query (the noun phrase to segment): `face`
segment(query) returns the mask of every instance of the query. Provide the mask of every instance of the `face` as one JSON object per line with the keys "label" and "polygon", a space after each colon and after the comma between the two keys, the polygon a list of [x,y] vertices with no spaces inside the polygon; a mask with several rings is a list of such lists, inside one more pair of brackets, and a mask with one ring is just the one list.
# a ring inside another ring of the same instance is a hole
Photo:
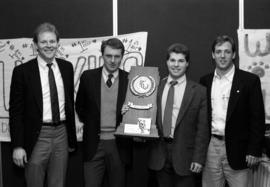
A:
{"label": "face", "polygon": [[104,62],[104,66],[109,73],[112,73],[116,71],[119,67],[121,63],[122,57],[123,57],[121,53],[121,49],[114,49],[109,46],[106,46],[104,50],[103,57],[102,55]]}
{"label": "face", "polygon": [[58,46],[57,38],[55,34],[55,33],[47,31],[39,33],[39,34],[37,38],[38,40],[36,44],[35,45],[39,54],[39,56],[43,59],[48,63],[52,62],[52,61],[56,55],[56,53]]}
{"label": "face", "polygon": [[229,71],[233,66],[233,59],[235,58],[235,54],[232,50],[232,46],[231,43],[227,42],[222,43],[224,44],[218,44],[215,46],[215,50],[212,54],[213,59],[215,60],[216,66],[217,71],[218,71],[221,73],[225,73]]}
{"label": "face", "polygon": [[167,61],[167,65],[169,72],[169,73],[173,79],[177,79],[184,75],[186,71],[189,64],[186,60],[185,57],[185,55],[181,53],[175,53],[173,51],[170,55],[169,59]]}

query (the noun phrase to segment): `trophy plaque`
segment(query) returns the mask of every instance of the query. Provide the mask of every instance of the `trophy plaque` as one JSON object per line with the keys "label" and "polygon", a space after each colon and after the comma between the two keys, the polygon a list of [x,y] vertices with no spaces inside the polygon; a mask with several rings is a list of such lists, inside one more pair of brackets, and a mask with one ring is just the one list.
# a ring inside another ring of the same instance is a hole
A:
{"label": "trophy plaque", "polygon": [[124,104],[128,106],[128,110],[123,116],[122,123],[118,127],[114,135],[120,136],[135,137],[154,138],[158,138],[158,134],[156,126],[156,118],[157,108],[156,104],[157,90],[159,83],[160,79],[158,69],[157,67],[142,67],[132,66],[129,75],[129,82],[125,100]]}

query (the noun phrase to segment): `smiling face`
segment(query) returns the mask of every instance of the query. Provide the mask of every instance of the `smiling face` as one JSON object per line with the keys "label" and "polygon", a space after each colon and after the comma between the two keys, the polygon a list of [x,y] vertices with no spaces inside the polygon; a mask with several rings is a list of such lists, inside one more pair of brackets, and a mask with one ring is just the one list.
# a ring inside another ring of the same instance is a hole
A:
{"label": "smiling face", "polygon": [[170,76],[174,79],[177,79],[183,76],[185,73],[189,64],[189,62],[187,62],[184,54],[180,53],[171,52],[169,57],[167,61],[167,65],[169,72]]}
{"label": "smiling face", "polygon": [[104,61],[104,66],[106,70],[110,73],[114,73],[119,67],[121,63],[122,57],[122,50],[120,49],[115,49],[109,46],[106,46],[105,48],[102,56]]}
{"label": "smiling face", "polygon": [[235,58],[235,54],[232,49],[232,46],[230,42],[223,42],[225,43],[217,44],[215,47],[215,49],[213,53],[212,54],[213,59],[215,60],[216,68],[217,72],[222,75],[226,74],[233,66],[233,59]]}
{"label": "smiling face", "polygon": [[58,43],[56,34],[53,32],[48,31],[44,31],[44,32],[39,33],[37,39],[37,43],[35,43],[35,45],[37,49],[39,55],[42,59],[48,63],[51,63],[54,58],[55,58],[58,46]]}

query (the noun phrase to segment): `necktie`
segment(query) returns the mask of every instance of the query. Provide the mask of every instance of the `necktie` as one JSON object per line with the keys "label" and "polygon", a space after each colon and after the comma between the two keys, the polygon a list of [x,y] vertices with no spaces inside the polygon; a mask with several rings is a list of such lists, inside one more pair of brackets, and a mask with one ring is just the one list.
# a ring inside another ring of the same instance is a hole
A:
{"label": "necktie", "polygon": [[60,120],[60,114],[59,109],[58,96],[56,84],[54,76],[54,74],[51,68],[52,64],[53,63],[48,63],[47,65],[49,69],[48,74],[49,81],[50,93],[51,104],[52,118],[52,122],[55,123],[59,122]]}
{"label": "necktie", "polygon": [[109,74],[108,77],[108,78],[106,82],[107,86],[110,87],[111,87],[112,83],[112,80],[113,74]]}
{"label": "necktie", "polygon": [[168,93],[165,107],[163,121],[163,131],[164,137],[169,137],[171,133],[172,119],[172,114],[174,99],[174,86],[179,82],[175,81],[171,81],[170,83],[170,87]]}

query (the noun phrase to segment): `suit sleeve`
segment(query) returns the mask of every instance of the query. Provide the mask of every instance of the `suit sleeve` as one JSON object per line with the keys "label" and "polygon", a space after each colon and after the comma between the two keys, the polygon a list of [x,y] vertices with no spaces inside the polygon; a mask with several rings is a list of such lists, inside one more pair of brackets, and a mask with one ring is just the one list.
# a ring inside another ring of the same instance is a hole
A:
{"label": "suit sleeve", "polygon": [[200,93],[201,100],[199,108],[199,112],[197,118],[197,129],[195,141],[195,145],[193,157],[193,162],[196,162],[201,164],[204,165],[208,148],[208,146],[210,138],[210,129],[208,125],[207,111],[207,106],[206,89],[203,87],[202,86]]}
{"label": "suit sleeve", "polygon": [[199,81],[200,84],[204,86],[206,86],[205,81],[205,77],[201,77]]}
{"label": "suit sleeve", "polygon": [[70,120],[71,120],[70,126],[72,127],[70,127],[71,131],[70,129],[71,135],[70,133],[71,139],[70,137],[69,147],[72,148],[76,149],[77,147],[77,143],[76,130],[75,119],[74,102],[74,73],[72,64],[70,62],[70,79],[71,85],[69,91],[71,106],[71,116]]}
{"label": "suit sleeve", "polygon": [[249,114],[250,118],[249,133],[249,139],[248,150],[247,154],[259,157],[262,153],[262,146],[264,139],[265,127],[265,116],[264,105],[260,80],[257,76],[254,82],[253,80],[253,83],[249,89],[250,89],[249,103]]}
{"label": "suit sleeve", "polygon": [[84,85],[85,74],[84,72],[80,78],[80,82],[76,98],[75,107],[77,113],[80,121],[84,123],[85,121],[85,102],[86,104],[85,97],[86,99],[85,94],[85,92],[84,94],[85,90]]}
{"label": "suit sleeve", "polygon": [[9,109],[9,121],[10,129],[11,141],[13,148],[20,147],[24,147],[24,128],[23,115],[23,111],[25,107],[24,96],[24,82],[23,73],[22,69],[19,69],[19,67],[15,67],[13,71],[11,82],[10,91],[10,97],[9,104],[10,108]]}

